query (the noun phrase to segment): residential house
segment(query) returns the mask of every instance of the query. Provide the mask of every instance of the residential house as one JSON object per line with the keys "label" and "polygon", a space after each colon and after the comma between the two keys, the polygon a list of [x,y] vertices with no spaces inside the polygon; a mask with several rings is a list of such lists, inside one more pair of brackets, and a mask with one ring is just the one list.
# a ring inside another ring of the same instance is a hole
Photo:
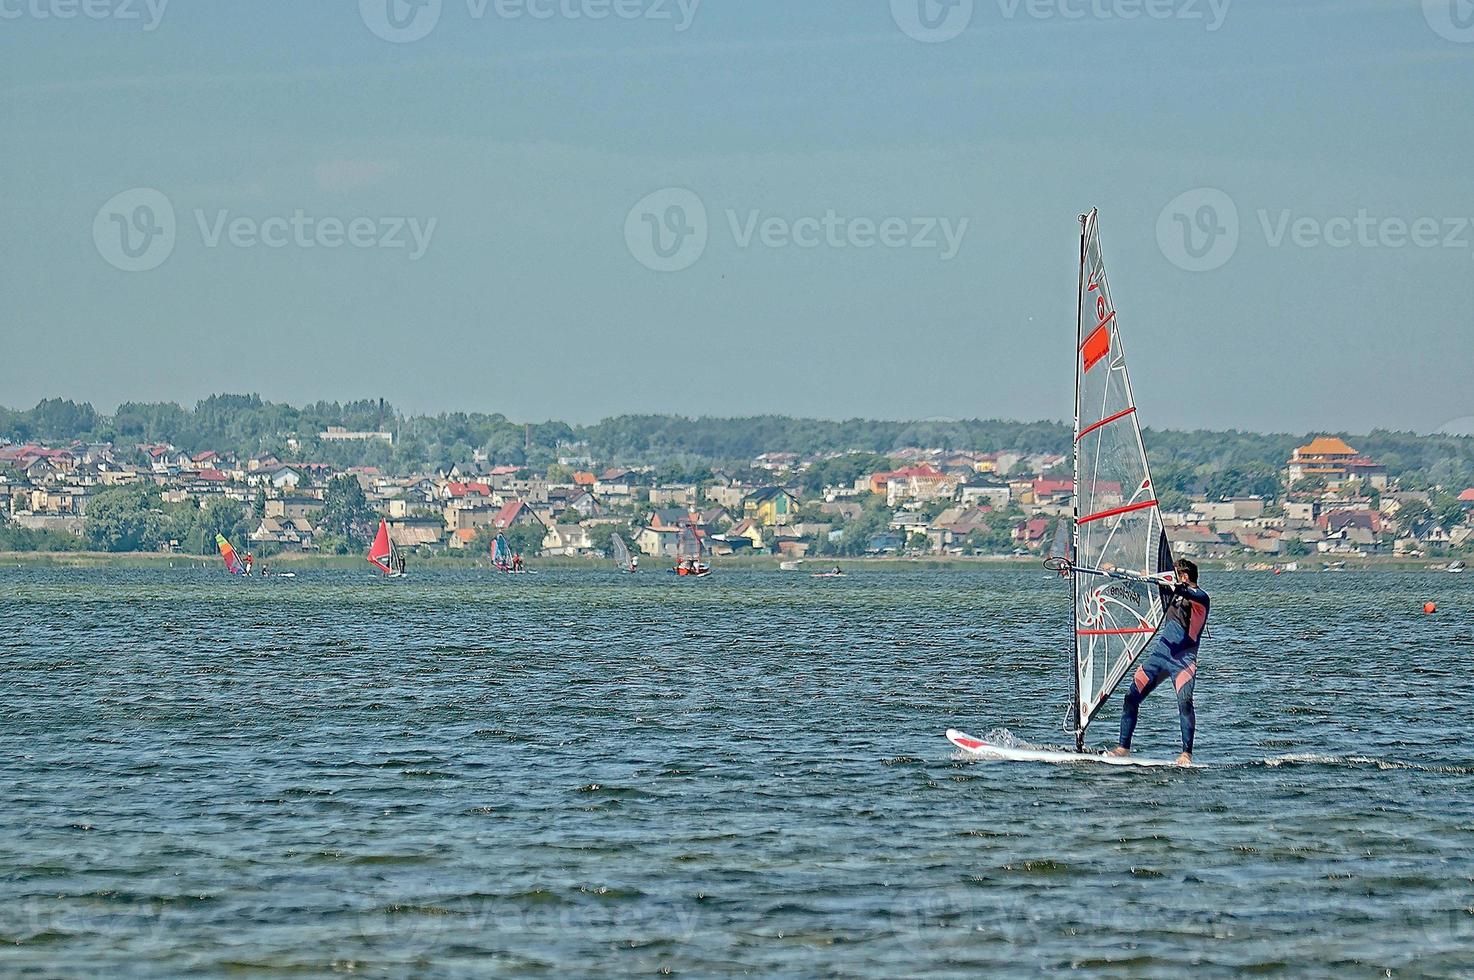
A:
{"label": "residential house", "polygon": [[443,544],[445,536],[445,526],[440,518],[433,516],[406,516],[387,518],[391,540],[400,548],[412,548],[421,547],[438,548]]}
{"label": "residential house", "polygon": [[283,551],[296,552],[311,550],[313,546],[314,528],[304,519],[283,519],[266,517],[261,520],[256,530],[249,535],[249,540],[258,546],[265,544],[274,545]]}
{"label": "residential house", "polygon": [[698,488],[694,485],[663,485],[651,489],[649,493],[649,502],[651,507],[659,507],[675,505],[684,506],[690,509],[695,509],[698,501]]}
{"label": "residential house", "polygon": [[1335,489],[1351,479],[1363,480],[1371,487],[1380,490],[1387,488],[1387,475],[1384,467],[1359,452],[1337,437],[1321,436],[1294,450],[1288,464],[1288,481],[1291,487],[1310,478],[1320,478],[1329,489]]}
{"label": "residential house", "polygon": [[546,555],[559,556],[574,556],[590,554],[594,549],[588,529],[576,524],[557,524],[549,527],[542,543],[542,553]]}
{"label": "residential house", "polygon": [[959,501],[963,506],[976,505],[984,505],[997,510],[1003,510],[1009,506],[1012,496],[1010,488],[1006,485],[981,484],[979,485],[965,485],[960,488]]}
{"label": "residential house", "polygon": [[678,553],[681,528],[674,526],[646,526],[635,535],[635,544],[643,554],[656,557],[676,557]]}
{"label": "residential house", "polygon": [[785,488],[772,486],[757,489],[742,499],[742,512],[744,517],[755,519],[765,526],[785,525],[791,523],[796,517],[800,502],[797,496]]}
{"label": "residential house", "polygon": [[1044,547],[1052,522],[1046,518],[1031,518],[1020,523],[1014,528],[1013,537],[1016,546],[1032,550]]}
{"label": "residential house", "polygon": [[503,531],[513,527],[535,524],[546,527],[546,523],[540,518],[526,502],[518,500],[510,502],[503,506],[493,518],[492,525],[497,531]]}
{"label": "residential house", "polygon": [[1168,527],[1165,532],[1174,553],[1184,557],[1196,557],[1217,555],[1223,553],[1225,546],[1223,538],[1207,524],[1190,524],[1177,527]]}

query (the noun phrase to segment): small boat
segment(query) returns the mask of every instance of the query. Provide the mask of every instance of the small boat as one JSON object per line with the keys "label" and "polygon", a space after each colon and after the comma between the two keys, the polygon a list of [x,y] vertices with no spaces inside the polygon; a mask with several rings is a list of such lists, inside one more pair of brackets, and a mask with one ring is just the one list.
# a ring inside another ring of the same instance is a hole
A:
{"label": "small boat", "polygon": [[710,565],[701,561],[702,546],[700,537],[693,522],[688,520],[679,537],[677,565],[670,572],[681,577],[693,577],[700,578],[709,576],[712,570]]}
{"label": "small boat", "polygon": [[1453,574],[1459,574],[1465,572],[1467,566],[1465,560],[1455,560],[1447,566],[1446,571]]}
{"label": "small boat", "polygon": [[406,576],[405,559],[392,542],[386,520],[381,519],[376,537],[365,559],[377,568],[388,578],[397,578]]}
{"label": "small boat", "polygon": [[616,533],[611,537],[611,549],[616,569],[621,572],[631,574],[638,572],[638,559],[632,555],[626,543],[620,535]]}

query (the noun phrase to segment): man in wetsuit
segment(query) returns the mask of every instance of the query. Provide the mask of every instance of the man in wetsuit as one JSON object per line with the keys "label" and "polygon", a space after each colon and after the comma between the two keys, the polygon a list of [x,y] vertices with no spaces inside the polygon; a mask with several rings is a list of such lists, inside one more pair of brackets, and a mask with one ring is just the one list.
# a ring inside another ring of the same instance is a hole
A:
{"label": "man in wetsuit", "polygon": [[1177,695],[1183,751],[1176,760],[1178,765],[1190,766],[1195,732],[1195,715],[1193,696],[1198,648],[1209,612],[1209,595],[1197,585],[1198,569],[1194,562],[1180,558],[1174,565],[1174,584],[1169,592],[1164,588],[1166,607],[1162,624],[1144,659],[1135,672],[1132,684],[1124,699],[1119,746],[1110,753],[1117,756],[1128,756],[1141,702],[1164,680],[1171,679]]}

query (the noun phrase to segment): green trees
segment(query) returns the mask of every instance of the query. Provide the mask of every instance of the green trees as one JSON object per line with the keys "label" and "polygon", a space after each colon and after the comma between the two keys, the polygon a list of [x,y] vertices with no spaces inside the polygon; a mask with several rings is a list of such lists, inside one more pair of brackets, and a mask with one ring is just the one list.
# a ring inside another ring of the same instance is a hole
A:
{"label": "green trees", "polygon": [[324,506],[318,517],[319,528],[324,532],[340,540],[347,551],[353,551],[366,544],[373,536],[379,517],[369,505],[363,490],[357,479],[350,475],[341,475],[330,480],[324,496]]}
{"label": "green trees", "polygon": [[157,551],[166,548],[171,540],[181,540],[193,526],[193,520],[181,521],[164,512],[157,489],[151,485],[137,484],[104,490],[89,503],[86,525],[86,537],[89,544],[98,550],[117,552],[130,551]]}
{"label": "green trees", "polygon": [[239,502],[225,498],[209,501],[199,512],[198,523],[201,539],[199,553],[207,554],[215,551],[215,534],[221,534],[234,543],[244,545],[253,528],[245,507]]}
{"label": "green trees", "polygon": [[827,487],[838,486],[853,486],[856,480],[871,473],[888,471],[895,468],[893,461],[882,455],[866,453],[855,453],[818,462],[800,474],[798,480],[802,489],[811,494],[817,494]]}
{"label": "green trees", "polygon": [[534,555],[541,551],[543,539],[546,535],[546,529],[540,522],[530,521],[528,523],[515,525],[504,531],[508,544],[514,553],[519,553],[525,556]]}

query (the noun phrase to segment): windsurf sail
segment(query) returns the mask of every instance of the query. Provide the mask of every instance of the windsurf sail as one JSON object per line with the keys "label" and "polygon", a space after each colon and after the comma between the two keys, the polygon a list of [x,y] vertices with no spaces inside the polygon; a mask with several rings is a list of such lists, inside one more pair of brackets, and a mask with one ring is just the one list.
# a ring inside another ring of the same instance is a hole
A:
{"label": "windsurf sail", "polygon": [[1063,517],[1056,524],[1055,531],[1049,553],[1050,563],[1062,563],[1066,566],[1073,564],[1072,518]]}
{"label": "windsurf sail", "polygon": [[701,542],[694,523],[688,522],[682,529],[678,542],[679,557],[693,560],[701,558]]}
{"label": "windsurf sail", "polygon": [[499,534],[492,545],[492,561],[494,566],[501,569],[508,569],[512,566],[513,555],[510,547],[504,535]]}
{"label": "windsurf sail", "polygon": [[387,522],[382,518],[374,541],[366,557],[369,562],[377,567],[386,574],[393,574],[398,572],[394,546],[390,538]]}
{"label": "windsurf sail", "polygon": [[[1120,325],[1106,275],[1098,234],[1097,212],[1082,217],[1082,230],[1076,362],[1075,483],[1071,564],[1083,569],[1115,568],[1140,572],[1170,572],[1173,561],[1150,472],[1126,364]],[[1164,614],[1164,592],[1157,583],[1078,572],[1074,576],[1075,643],[1074,648],[1075,695],[1072,713],[1077,746],[1082,748],[1086,728],[1157,631]]]}
{"label": "windsurf sail", "polygon": [[617,568],[622,571],[629,571],[631,555],[628,547],[620,535],[616,533],[611,536],[611,552]]}
{"label": "windsurf sail", "polygon": [[226,567],[230,574],[235,575],[244,574],[244,567],[230,543],[223,534],[217,533],[216,538],[217,547]]}

